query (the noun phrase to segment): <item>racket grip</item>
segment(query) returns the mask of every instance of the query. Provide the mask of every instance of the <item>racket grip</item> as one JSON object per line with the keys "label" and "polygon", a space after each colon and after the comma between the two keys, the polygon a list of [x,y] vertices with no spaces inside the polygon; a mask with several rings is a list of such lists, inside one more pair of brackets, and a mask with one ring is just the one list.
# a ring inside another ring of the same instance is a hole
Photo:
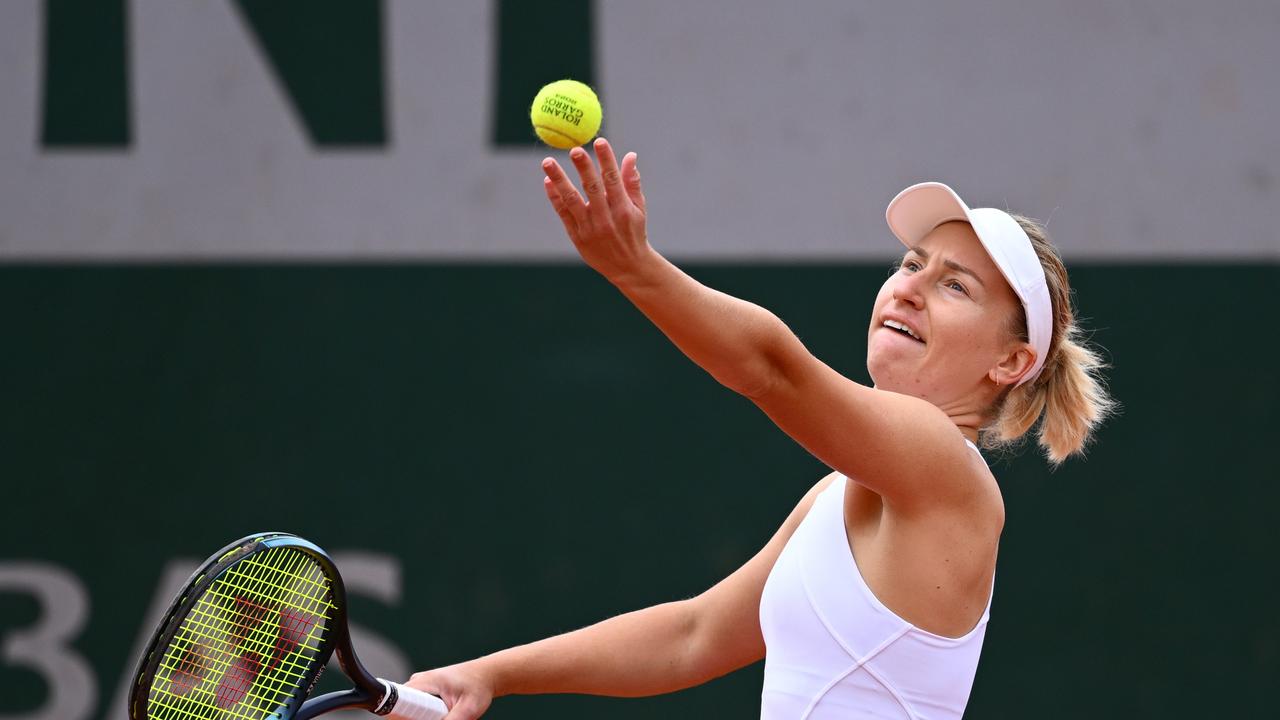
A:
{"label": "racket grip", "polygon": [[386,680],[380,680],[396,692],[397,700],[384,717],[394,720],[440,720],[447,715],[448,709],[444,702],[437,696]]}

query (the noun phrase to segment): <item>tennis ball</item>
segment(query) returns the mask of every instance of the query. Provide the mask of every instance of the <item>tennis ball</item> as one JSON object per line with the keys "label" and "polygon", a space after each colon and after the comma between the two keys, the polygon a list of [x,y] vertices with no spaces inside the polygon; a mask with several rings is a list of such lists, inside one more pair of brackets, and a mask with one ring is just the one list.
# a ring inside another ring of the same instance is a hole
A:
{"label": "tennis ball", "polygon": [[561,149],[568,149],[587,143],[597,134],[602,120],[602,108],[594,91],[587,85],[577,81],[566,79],[547,84],[538,93],[533,102],[530,113],[532,125],[539,138],[548,145]]}

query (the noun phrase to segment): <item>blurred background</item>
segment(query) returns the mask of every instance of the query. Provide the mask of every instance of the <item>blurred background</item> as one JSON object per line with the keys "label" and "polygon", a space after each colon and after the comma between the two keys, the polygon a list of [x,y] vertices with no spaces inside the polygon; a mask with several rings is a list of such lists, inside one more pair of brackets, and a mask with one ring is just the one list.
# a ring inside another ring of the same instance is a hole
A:
{"label": "blurred background", "polygon": [[[971,204],[1004,207],[1045,220],[1070,269],[1080,314],[1112,365],[1110,387],[1124,406],[1087,455],[1051,472],[1035,450],[990,459],[1009,508],[991,620],[967,718],[1263,716],[1273,711],[1280,660],[1276,551],[1280,276],[1279,5],[1271,0],[840,2],[265,0],[4,0],[0,14],[0,720],[122,720],[131,667],[156,618],[199,559],[237,537],[263,529],[297,532],[334,553],[349,585],[357,648],[371,669],[395,678],[579,627],[622,612],[699,593],[750,558],[824,469],[753,408],[691,364],[619,294],[578,260],[546,202],[527,107],[542,83],[573,76],[598,88],[611,142],[640,154],[654,246],[706,284],[773,309],[827,363],[863,383],[867,317],[898,246],[883,223],[884,205],[907,184],[930,179],[951,183]],[[695,689],[658,698],[515,697],[497,701],[487,718],[758,717],[762,664]]]}

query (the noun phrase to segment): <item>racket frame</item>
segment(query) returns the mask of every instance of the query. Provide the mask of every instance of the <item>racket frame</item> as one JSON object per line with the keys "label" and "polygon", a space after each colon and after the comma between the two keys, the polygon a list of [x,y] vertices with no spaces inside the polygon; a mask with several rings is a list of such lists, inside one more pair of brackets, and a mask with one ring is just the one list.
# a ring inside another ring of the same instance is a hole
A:
{"label": "racket frame", "polygon": [[[326,636],[312,664],[291,696],[273,711],[278,719],[305,720],[336,709],[355,707],[377,712],[394,700],[392,689],[370,674],[359,661],[353,650],[348,626],[345,590],[341,577],[331,558],[319,547],[299,537],[284,532],[266,532],[249,535],[226,546],[206,560],[191,576],[174,598],[156,632],[137,662],[129,695],[129,715],[131,720],[147,720],[148,699],[155,675],[182,623],[212,584],[231,567],[250,556],[273,548],[288,547],[302,551],[318,564],[331,583],[331,601],[334,607],[326,627]],[[343,673],[356,685],[353,689],[333,692],[307,700],[330,658],[335,652]],[[273,717],[269,711],[264,717]]]}

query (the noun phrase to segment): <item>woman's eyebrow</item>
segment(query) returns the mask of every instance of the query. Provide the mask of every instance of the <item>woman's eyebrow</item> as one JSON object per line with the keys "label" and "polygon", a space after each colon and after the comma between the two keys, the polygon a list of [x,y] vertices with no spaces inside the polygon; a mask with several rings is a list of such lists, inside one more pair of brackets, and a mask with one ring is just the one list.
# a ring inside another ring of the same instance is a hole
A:
{"label": "woman's eyebrow", "polygon": [[948,259],[943,262],[945,266],[954,270],[972,277],[981,286],[985,289],[985,284],[979,276],[971,270],[960,264]]}
{"label": "woman's eyebrow", "polygon": [[[948,259],[943,261],[944,266],[956,271],[967,275],[973,278],[979,285],[985,289],[985,284],[978,275],[968,268],[952,260]],[[927,260],[929,257],[929,253],[919,246],[913,246],[908,249]]]}

